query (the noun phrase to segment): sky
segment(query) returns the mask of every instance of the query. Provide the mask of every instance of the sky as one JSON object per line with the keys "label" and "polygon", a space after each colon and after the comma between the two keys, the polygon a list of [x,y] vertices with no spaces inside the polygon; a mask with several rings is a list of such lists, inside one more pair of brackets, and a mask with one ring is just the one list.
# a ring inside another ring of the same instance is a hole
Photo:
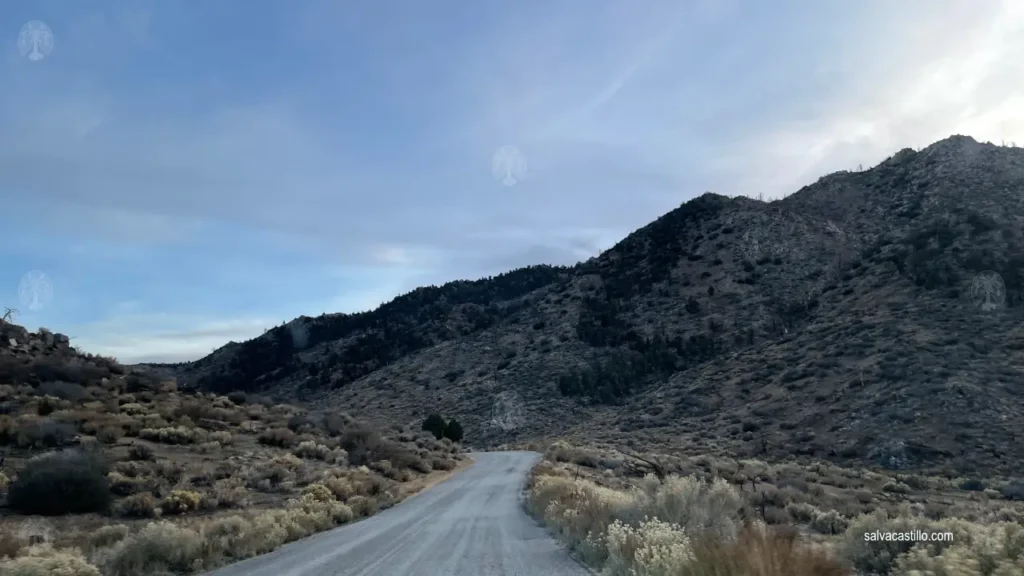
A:
{"label": "sky", "polygon": [[[483,277],[530,264],[571,264],[591,257],[679,204],[706,192],[780,198],[830,172],[876,164],[903,147],[919,148],[956,133],[983,141],[1024,143],[1024,4],[1018,0],[689,0],[349,1],[33,0],[0,5],[0,306],[17,309],[16,323],[66,333],[82,350],[114,356],[125,363],[196,360],[229,341],[243,341],[302,314],[365,311],[419,286]],[[43,22],[53,41],[33,46],[25,24]]]}

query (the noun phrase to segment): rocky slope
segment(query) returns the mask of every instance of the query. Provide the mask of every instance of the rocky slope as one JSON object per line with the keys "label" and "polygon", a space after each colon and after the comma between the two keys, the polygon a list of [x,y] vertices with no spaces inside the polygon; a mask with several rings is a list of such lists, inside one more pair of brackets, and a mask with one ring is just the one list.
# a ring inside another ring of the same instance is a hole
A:
{"label": "rocky slope", "polygon": [[303,317],[246,343],[232,343],[196,363],[162,367],[194,386],[220,391],[240,389],[296,398],[388,422],[412,423],[435,410],[463,421],[467,440],[483,446],[556,434],[655,445],[661,450],[685,450],[825,458],[869,463],[894,468],[947,468],[962,473],[1013,470],[1022,459],[1022,298],[1024,150],[995,146],[957,135],[917,152],[906,148],[870,170],[830,174],[781,201],[769,203],[705,193],[638,230],[601,255],[571,268],[532,267],[488,279],[421,288],[367,314]]}

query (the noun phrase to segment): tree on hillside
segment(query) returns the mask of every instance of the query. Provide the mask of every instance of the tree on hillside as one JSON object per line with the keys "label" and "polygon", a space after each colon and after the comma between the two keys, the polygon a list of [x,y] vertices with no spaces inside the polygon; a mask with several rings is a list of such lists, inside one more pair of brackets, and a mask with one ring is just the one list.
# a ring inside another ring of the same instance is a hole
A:
{"label": "tree on hillside", "polygon": [[455,442],[460,442],[463,437],[463,430],[459,422],[453,418],[448,423],[445,427],[443,432],[443,436]]}
{"label": "tree on hillside", "polygon": [[431,432],[437,439],[441,439],[444,435],[446,424],[444,419],[438,414],[430,414],[424,421],[422,425],[422,430]]}

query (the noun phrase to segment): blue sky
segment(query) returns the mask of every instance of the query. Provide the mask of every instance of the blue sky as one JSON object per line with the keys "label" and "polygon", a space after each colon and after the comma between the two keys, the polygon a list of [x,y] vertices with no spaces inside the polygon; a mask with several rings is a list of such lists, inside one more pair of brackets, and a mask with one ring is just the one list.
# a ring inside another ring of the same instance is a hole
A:
{"label": "blue sky", "polygon": [[[708,190],[730,195],[781,197],[831,171],[872,165],[902,147],[920,147],[955,133],[1024,144],[1024,5],[1011,0],[787,0],[772,3],[749,0],[535,0],[496,2],[332,1],[37,0],[0,4],[0,200],[0,305],[20,309],[19,323],[66,332],[84,350],[115,355],[124,362],[196,359],[230,340],[244,340],[298,315],[366,310],[417,286],[488,275],[531,263],[567,264],[587,258],[668,210]],[[18,31],[29,20],[43,20],[53,32],[54,50],[39,61],[21,56]],[[516,145],[527,164],[513,186],[502,185],[492,174],[492,157],[501,145]],[[49,275],[53,298],[37,311],[20,302],[18,283],[33,269]]]}

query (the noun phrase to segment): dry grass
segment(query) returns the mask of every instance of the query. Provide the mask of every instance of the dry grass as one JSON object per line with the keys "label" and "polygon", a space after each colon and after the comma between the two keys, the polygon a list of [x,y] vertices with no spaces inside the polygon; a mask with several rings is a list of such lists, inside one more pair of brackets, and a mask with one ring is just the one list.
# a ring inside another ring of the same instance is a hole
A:
{"label": "dry grass", "polygon": [[[706,457],[679,458],[665,455],[639,455],[643,461],[603,446],[577,447],[560,441],[546,447],[546,458],[533,470],[527,507],[587,563],[609,575],[787,575],[891,574],[899,576],[1024,576],[1024,510],[1013,496],[1013,481],[987,479],[983,484],[997,488],[980,491],[978,483],[960,479],[841,468],[823,462],[806,465]],[[952,532],[952,541],[927,543],[866,541],[864,534],[875,532]],[[897,482],[908,489],[891,490]]]}

